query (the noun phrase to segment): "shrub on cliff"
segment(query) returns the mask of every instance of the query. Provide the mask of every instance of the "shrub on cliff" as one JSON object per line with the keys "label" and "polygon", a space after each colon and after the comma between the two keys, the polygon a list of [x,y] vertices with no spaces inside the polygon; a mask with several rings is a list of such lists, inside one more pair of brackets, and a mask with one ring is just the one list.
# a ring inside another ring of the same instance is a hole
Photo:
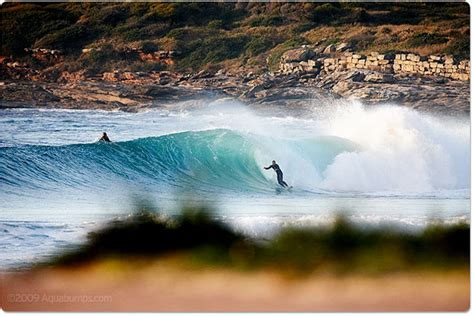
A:
{"label": "shrub on cliff", "polygon": [[438,34],[428,33],[418,33],[411,37],[408,41],[408,45],[412,47],[416,47],[428,45],[439,44],[447,43],[448,39],[444,36]]}
{"label": "shrub on cliff", "polygon": [[225,25],[224,21],[222,20],[213,20],[208,23],[208,27],[212,29],[223,29]]}
{"label": "shrub on cliff", "polygon": [[24,48],[31,48],[36,41],[46,35],[56,32],[60,32],[74,23],[78,16],[73,12],[66,11],[59,7],[50,7],[31,4],[27,4],[7,6],[4,4],[0,9],[0,18],[1,48],[0,55],[22,55],[25,53]]}
{"label": "shrub on cliff", "polygon": [[117,26],[118,24],[123,22],[127,20],[129,16],[129,7],[126,5],[120,4],[116,5],[104,6],[92,6],[87,12],[87,17],[91,23],[94,23],[98,25],[107,25],[113,27]]}
{"label": "shrub on cliff", "polygon": [[[176,49],[185,53],[176,64],[176,70],[189,67],[198,68],[209,63],[219,63],[228,59],[240,58],[239,63],[264,63],[261,53],[267,53],[273,69],[281,53],[279,43],[296,38],[303,38],[310,43],[320,42],[333,44],[336,40],[347,42],[352,38],[355,49],[383,51],[415,48],[425,54],[438,53],[450,53],[462,58],[468,58],[469,34],[464,32],[469,28],[469,6],[465,3],[331,3],[191,3],[187,2],[159,3],[65,3],[31,4],[7,2],[0,7],[1,55],[11,56],[15,59],[25,58],[24,48],[32,47],[58,49],[63,50],[66,63],[76,63],[81,48],[96,46],[103,42],[119,43],[153,41],[165,49]],[[375,31],[379,25],[394,29],[392,38]],[[413,27],[419,33],[409,40],[408,33],[401,30]],[[376,35],[359,38],[353,36],[365,32],[367,27]],[[125,60],[116,59],[116,68],[124,66]],[[430,30],[441,30],[431,33],[420,31],[425,26]],[[447,35],[451,29],[457,31],[458,35]],[[326,30],[327,25],[335,27],[333,31]],[[220,49],[214,42],[222,44]],[[394,25],[407,24],[400,27]]]}
{"label": "shrub on cliff", "polygon": [[197,69],[209,63],[215,63],[239,57],[245,50],[246,45],[249,39],[247,36],[243,35],[232,36],[220,35],[216,35],[205,38],[188,41],[179,41],[178,48],[183,54],[183,58],[178,61],[178,67],[182,69],[188,68]]}
{"label": "shrub on cliff", "polygon": [[248,23],[248,25],[252,27],[265,26],[280,26],[288,23],[289,21],[284,17],[278,15],[268,16],[270,17],[261,16],[251,19]]}
{"label": "shrub on cliff", "polygon": [[270,70],[276,70],[278,67],[280,60],[281,57],[285,51],[298,47],[302,46],[300,45],[308,44],[307,40],[301,37],[294,37],[278,45],[274,48],[272,50],[268,58],[268,63]]}
{"label": "shrub on cliff", "polygon": [[[129,50],[125,48],[118,48],[109,43],[97,48],[86,54],[82,54],[80,58],[70,63],[69,71],[76,71],[83,69],[92,74],[99,74],[103,72],[116,70],[117,69],[122,69],[122,70],[130,68],[134,63],[131,61],[137,61],[138,57],[138,52]],[[136,65],[132,67],[136,68]]]}
{"label": "shrub on cliff", "polygon": [[153,53],[157,51],[158,50],[158,46],[156,43],[149,41],[145,41],[147,42],[143,42],[141,48],[144,53],[147,54]]}
{"label": "shrub on cliff", "polygon": [[467,36],[458,36],[460,37],[455,37],[449,44],[446,50],[447,54],[451,54],[461,59],[470,59],[470,38]]}
{"label": "shrub on cliff", "polygon": [[246,54],[250,56],[255,56],[265,52],[274,47],[282,41],[280,38],[275,38],[267,36],[258,36],[260,37],[255,37],[251,38],[249,42],[247,43],[245,47],[246,51]]}
{"label": "shrub on cliff", "polygon": [[316,6],[310,14],[310,19],[314,22],[318,24],[327,23],[331,24],[336,23],[338,19],[346,14],[346,11],[342,9],[338,3],[327,3]]}
{"label": "shrub on cliff", "polygon": [[76,24],[58,31],[47,35],[34,44],[37,47],[42,47],[54,49],[59,49],[67,53],[71,53],[76,51],[82,48],[86,44],[99,37],[102,28],[90,25]]}

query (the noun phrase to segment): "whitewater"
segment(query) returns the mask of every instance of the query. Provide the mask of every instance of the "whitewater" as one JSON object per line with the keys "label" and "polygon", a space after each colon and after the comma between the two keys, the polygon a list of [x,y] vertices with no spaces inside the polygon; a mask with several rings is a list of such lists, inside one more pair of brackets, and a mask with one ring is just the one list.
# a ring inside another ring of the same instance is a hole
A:
{"label": "whitewater", "polygon": [[[20,266],[81,242],[87,232],[112,219],[130,214],[138,201],[147,201],[166,214],[176,213],[184,205],[194,204],[214,207],[216,217],[246,234],[261,236],[270,235],[287,225],[315,225],[331,223],[336,215],[342,214],[360,225],[391,225],[406,230],[417,230],[436,220],[447,223],[470,220],[470,118],[435,116],[395,105],[365,106],[356,102],[331,100],[312,105],[304,113],[267,107],[253,107],[228,99],[211,101],[200,100],[173,107],[134,113],[75,110],[12,109],[0,110],[0,186],[0,231],[0,268]],[[275,173],[262,169],[275,159],[284,172],[285,181],[294,187],[292,192],[283,191],[277,183]],[[94,143],[104,130],[108,133],[114,143]]]}

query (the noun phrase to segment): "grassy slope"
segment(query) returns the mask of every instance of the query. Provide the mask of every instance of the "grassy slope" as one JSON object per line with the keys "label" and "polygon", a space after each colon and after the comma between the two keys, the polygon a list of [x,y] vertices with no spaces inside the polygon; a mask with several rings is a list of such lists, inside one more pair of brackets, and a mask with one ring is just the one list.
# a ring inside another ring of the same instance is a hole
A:
{"label": "grassy slope", "polygon": [[[399,4],[389,3],[369,4],[345,3],[341,4],[317,3],[151,3],[108,3],[104,4],[90,3],[46,3],[42,4],[5,4],[0,8],[2,38],[0,55],[22,58],[33,65],[32,60],[24,56],[24,47],[60,49],[66,54],[65,62],[58,66],[61,70],[75,71],[82,69],[98,72],[115,69],[130,70],[198,70],[204,68],[211,68],[243,66],[252,67],[266,67],[268,57],[270,68],[274,68],[282,52],[302,44],[320,42],[324,45],[342,41],[350,42],[357,51],[365,52],[375,50],[381,52],[405,50],[423,54],[448,53],[463,58],[469,58],[469,7],[466,3]],[[175,65],[165,66],[157,62],[141,62],[123,52],[130,47],[149,49],[177,50],[183,53]],[[81,49],[99,46],[103,51],[90,54],[82,54]],[[34,65],[41,68],[47,65]]]}

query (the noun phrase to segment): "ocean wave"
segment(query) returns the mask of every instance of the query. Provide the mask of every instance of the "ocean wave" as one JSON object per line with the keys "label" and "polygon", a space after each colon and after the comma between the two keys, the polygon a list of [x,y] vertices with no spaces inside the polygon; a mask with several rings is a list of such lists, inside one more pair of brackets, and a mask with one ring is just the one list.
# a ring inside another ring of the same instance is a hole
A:
{"label": "ocean wave", "polygon": [[355,151],[358,145],[345,139],[329,136],[298,140],[287,140],[268,138],[263,139],[256,135],[246,134],[224,129],[216,129],[206,131],[186,132],[114,143],[79,144],[60,146],[25,146],[2,148],[0,162],[4,167],[0,173],[0,181],[7,187],[24,187],[36,189],[47,189],[64,186],[70,187],[105,188],[113,181],[119,179],[164,187],[190,188],[211,191],[221,189],[243,191],[274,191],[276,185],[272,171],[265,172],[262,167],[269,164],[276,156],[284,157],[272,149],[287,150],[291,164],[298,164],[307,176],[311,171],[317,179],[320,174],[340,153]]}
{"label": "ocean wave", "polygon": [[[117,139],[128,140],[111,144],[73,144],[56,146],[40,145],[56,139],[42,132],[47,142],[42,142],[35,131],[35,145],[16,144],[14,138],[8,142],[9,146],[0,147],[0,181],[4,194],[36,195],[35,189],[62,192],[66,189],[79,189],[92,192],[113,188],[128,188],[154,190],[158,192],[184,190],[212,193],[219,191],[254,193],[274,192],[278,186],[273,172],[261,169],[275,158],[283,171],[286,182],[294,186],[294,192],[336,195],[402,196],[447,197],[469,197],[470,179],[470,129],[468,120],[456,118],[436,117],[409,109],[390,105],[373,108],[354,103],[319,107],[316,114],[303,118],[291,117],[259,117],[241,105],[215,105],[211,108],[182,114],[172,120],[160,121],[160,113],[151,112],[138,118],[113,119]],[[83,119],[93,128],[97,119],[87,112]],[[33,130],[50,128],[45,117]],[[67,143],[74,139],[71,133],[65,133]],[[83,135],[75,142],[86,142]],[[119,128],[116,124],[123,121],[128,122]],[[136,138],[145,135],[157,135],[152,137]],[[69,122],[61,128],[67,130]]]}

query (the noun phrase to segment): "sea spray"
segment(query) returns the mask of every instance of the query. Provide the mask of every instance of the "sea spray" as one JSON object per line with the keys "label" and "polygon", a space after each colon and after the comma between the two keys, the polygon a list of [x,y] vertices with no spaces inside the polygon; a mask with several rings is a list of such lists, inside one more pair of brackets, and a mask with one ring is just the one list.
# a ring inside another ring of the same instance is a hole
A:
{"label": "sea spray", "polygon": [[[145,114],[130,114],[116,113],[103,117],[96,112],[69,113],[68,127],[78,122],[86,125],[97,126],[97,120],[105,120],[110,125],[113,121],[114,130],[109,132],[115,144],[69,144],[69,137],[62,146],[12,145],[0,148],[2,168],[0,176],[4,190],[15,192],[25,188],[45,190],[71,188],[91,190],[114,187],[118,184],[159,188],[160,192],[183,187],[209,192],[273,192],[276,186],[275,177],[271,171],[262,171],[275,158],[283,170],[285,179],[298,190],[311,193],[331,192],[338,193],[389,193],[414,194],[439,192],[449,190],[468,190],[470,186],[469,146],[470,142],[469,120],[460,118],[436,117],[407,108],[389,105],[373,107],[364,106],[356,102],[321,100],[313,112],[303,117],[292,116],[291,112],[277,116],[262,116],[256,111],[235,101],[221,100],[197,109],[177,112],[150,111]],[[57,116],[55,112],[39,112],[37,121],[24,131],[23,142],[42,129],[43,139],[47,138],[51,117]],[[9,145],[17,140],[10,135],[2,136]],[[85,135],[79,134],[77,143],[86,142]],[[59,122],[55,130],[62,129]],[[32,140],[25,143],[39,143]]]}
{"label": "sea spray", "polygon": [[362,151],[340,154],[324,172],[324,178],[320,188],[343,191],[375,192],[373,191],[425,192],[448,189],[466,189],[470,187],[469,141],[470,143],[469,123],[465,120],[445,117],[441,118],[418,112],[411,109],[394,106],[384,106],[368,108],[354,103],[351,107],[341,107],[333,110],[332,117],[323,124],[322,133],[346,138],[360,145]]}

